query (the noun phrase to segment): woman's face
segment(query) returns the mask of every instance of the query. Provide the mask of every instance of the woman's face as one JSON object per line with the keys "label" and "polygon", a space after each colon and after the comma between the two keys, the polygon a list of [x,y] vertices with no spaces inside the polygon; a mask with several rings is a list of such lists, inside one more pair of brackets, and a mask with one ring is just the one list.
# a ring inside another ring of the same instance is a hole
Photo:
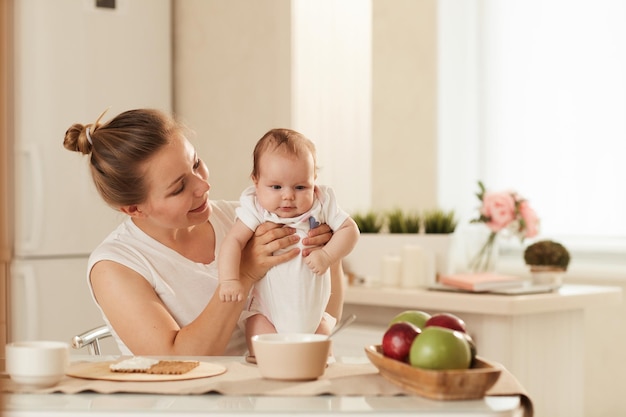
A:
{"label": "woman's face", "polygon": [[204,162],[199,159],[194,148],[183,135],[178,134],[149,160],[145,164],[145,176],[149,189],[147,200],[138,206],[142,213],[154,223],[163,228],[185,228],[199,224],[208,220],[211,210],[209,203],[209,195],[208,170]]}
{"label": "woman's face", "polygon": [[279,152],[268,151],[259,158],[259,177],[255,179],[257,198],[262,207],[282,218],[295,217],[306,212],[312,207],[314,199],[315,171],[313,157],[309,154],[299,157]]}

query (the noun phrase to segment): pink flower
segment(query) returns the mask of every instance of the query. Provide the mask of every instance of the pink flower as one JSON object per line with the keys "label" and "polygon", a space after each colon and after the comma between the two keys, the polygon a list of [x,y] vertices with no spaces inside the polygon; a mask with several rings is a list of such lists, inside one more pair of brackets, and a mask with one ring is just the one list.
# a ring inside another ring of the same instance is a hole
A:
{"label": "pink flower", "polygon": [[537,235],[539,231],[539,220],[537,215],[524,198],[515,192],[508,191],[504,192],[488,192],[483,183],[478,181],[479,191],[475,194],[482,203],[479,217],[471,220],[472,223],[484,223],[491,231],[489,238],[476,255],[471,261],[469,267],[471,271],[484,271],[489,267],[491,250],[494,244],[497,234],[503,230],[506,236],[516,235],[522,243],[525,238],[531,238]]}
{"label": "pink flower", "polygon": [[538,229],[539,221],[538,217],[535,211],[531,208],[529,203],[525,199],[519,203],[519,210],[522,222],[520,225],[520,232],[524,232],[524,237],[529,238],[535,237],[538,233]]}
{"label": "pink flower", "polygon": [[508,234],[516,235],[522,241],[526,238],[531,238],[537,236],[539,232],[539,218],[526,199],[521,196],[516,192],[508,191],[495,192],[487,191],[482,182],[478,181],[479,191],[475,194],[481,202],[480,215],[478,218],[471,220],[472,223],[484,223],[494,235],[503,230]]}
{"label": "pink flower", "polygon": [[481,210],[481,215],[486,219],[485,223],[493,232],[497,232],[507,227],[511,222],[515,220],[516,216],[515,198],[511,193],[503,192],[486,192],[483,197],[483,204]]}

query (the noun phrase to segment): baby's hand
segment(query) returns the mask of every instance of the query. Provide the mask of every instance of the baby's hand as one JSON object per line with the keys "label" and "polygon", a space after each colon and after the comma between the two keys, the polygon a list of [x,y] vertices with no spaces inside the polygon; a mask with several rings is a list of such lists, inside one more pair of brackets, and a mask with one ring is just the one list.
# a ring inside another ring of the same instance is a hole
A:
{"label": "baby's hand", "polygon": [[237,301],[243,301],[243,286],[239,280],[225,280],[220,283],[220,287],[219,294],[220,300],[224,302]]}
{"label": "baby's hand", "polygon": [[312,252],[304,258],[306,265],[315,273],[319,275],[324,274],[328,269],[331,263],[331,259],[327,252],[323,249],[319,249]]}

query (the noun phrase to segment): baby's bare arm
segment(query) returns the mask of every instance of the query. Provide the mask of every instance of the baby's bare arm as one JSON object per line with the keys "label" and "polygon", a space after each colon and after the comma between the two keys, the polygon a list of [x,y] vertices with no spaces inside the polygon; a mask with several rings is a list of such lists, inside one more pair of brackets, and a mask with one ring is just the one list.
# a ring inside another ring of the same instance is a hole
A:
{"label": "baby's bare arm", "polygon": [[222,242],[218,259],[218,273],[220,284],[220,298],[224,301],[241,301],[244,296],[242,293],[243,287],[239,281],[240,277],[240,272],[239,268],[241,259],[241,252],[254,232],[246,226],[241,221],[237,220]]}
{"label": "baby's bare arm", "polygon": [[349,254],[354,248],[360,235],[359,229],[353,219],[347,218],[342,224],[334,233],[326,245],[319,249],[313,251],[305,258],[305,262],[310,269],[316,273],[320,274],[325,272],[330,266],[330,265],[339,261]]}

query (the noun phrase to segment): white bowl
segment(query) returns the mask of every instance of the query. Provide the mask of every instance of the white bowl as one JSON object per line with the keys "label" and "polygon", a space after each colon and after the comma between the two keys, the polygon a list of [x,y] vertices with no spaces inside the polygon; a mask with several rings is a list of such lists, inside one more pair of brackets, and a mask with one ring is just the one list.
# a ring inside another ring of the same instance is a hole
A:
{"label": "white bowl", "polygon": [[11,379],[20,384],[38,388],[48,387],[57,384],[63,377],[69,361],[69,343],[54,341],[24,341],[6,344],[6,371],[9,375]]}
{"label": "white bowl", "polygon": [[314,380],[323,375],[326,367],[332,341],[325,335],[297,333],[286,333],[284,334],[262,334],[251,337],[255,357],[261,374],[264,378],[284,380]]}

